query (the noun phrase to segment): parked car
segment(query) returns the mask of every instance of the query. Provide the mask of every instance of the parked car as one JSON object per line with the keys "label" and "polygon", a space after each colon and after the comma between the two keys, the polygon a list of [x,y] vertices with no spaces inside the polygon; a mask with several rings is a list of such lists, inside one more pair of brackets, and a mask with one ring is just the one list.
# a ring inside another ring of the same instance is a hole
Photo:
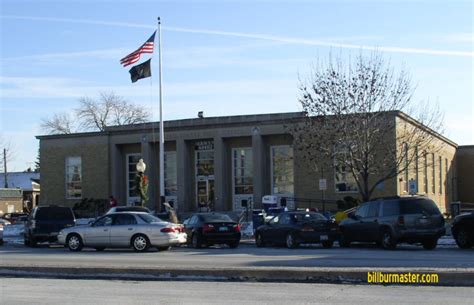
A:
{"label": "parked car", "polygon": [[140,206],[120,206],[116,207],[112,207],[105,213],[108,214],[119,212],[140,212],[151,213],[151,212],[148,208]]}
{"label": "parked car", "polygon": [[38,206],[34,208],[25,224],[24,243],[25,245],[33,247],[39,242],[56,242],[58,234],[63,228],[75,226],[75,217],[71,208],[62,206],[51,205],[49,206]]}
{"label": "parked car", "polygon": [[5,225],[10,225],[11,223],[11,222],[5,219],[0,218],[0,225],[7,226]]}
{"label": "parked car", "polygon": [[0,245],[3,245],[4,242],[3,237],[3,232],[4,228],[3,228],[4,226],[1,222],[0,224]]}
{"label": "parked car", "polygon": [[301,211],[284,212],[274,217],[267,223],[257,228],[255,234],[256,246],[262,247],[268,244],[285,245],[289,248],[295,248],[304,243],[321,243],[324,248],[331,248],[333,244],[339,238],[338,226],[334,221],[328,219],[320,213]]}
{"label": "parked car", "polygon": [[155,247],[161,251],[168,250],[170,246],[182,244],[186,242],[186,236],[183,226],[166,222],[148,213],[142,212],[117,212],[104,215],[89,225],[79,226],[63,229],[58,236],[58,242],[65,245],[72,251],[81,251],[83,247],[90,247],[94,248],[98,251],[102,251],[106,248],[127,248],[131,247],[138,252],[144,252],[150,247]]}
{"label": "parked car", "polygon": [[425,249],[432,249],[436,248],[438,239],[445,234],[444,219],[435,203],[430,199],[423,197],[392,197],[386,198],[378,199],[361,204],[356,210],[340,223],[341,237],[339,242],[341,247],[348,247],[351,242],[375,242],[386,249],[395,249],[398,243],[406,242],[409,243],[421,243]]}
{"label": "parked car", "polygon": [[452,223],[451,230],[453,236],[459,248],[464,249],[471,248],[474,244],[474,212],[470,212],[472,213],[467,213],[459,215],[454,218]]}
{"label": "parked car", "polygon": [[11,224],[15,224],[18,220],[19,218],[27,216],[26,217],[29,215],[26,213],[7,213],[3,215],[3,219],[8,220]]}
{"label": "parked car", "polygon": [[214,213],[199,213],[192,215],[185,225],[185,229],[188,238],[187,242],[191,244],[195,248],[199,248],[216,244],[226,244],[231,248],[235,248],[239,245],[241,237],[240,224],[234,221],[226,214]]}

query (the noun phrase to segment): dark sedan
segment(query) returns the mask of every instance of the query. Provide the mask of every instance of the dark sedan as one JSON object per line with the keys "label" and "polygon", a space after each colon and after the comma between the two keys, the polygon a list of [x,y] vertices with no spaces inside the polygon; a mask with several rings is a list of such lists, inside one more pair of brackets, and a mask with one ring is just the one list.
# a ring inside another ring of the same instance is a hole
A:
{"label": "dark sedan", "polygon": [[216,213],[199,213],[193,215],[185,224],[185,230],[187,234],[188,243],[191,243],[194,248],[199,248],[213,245],[214,244],[226,244],[231,248],[235,248],[239,245],[241,236],[240,225],[231,219],[228,215]]}
{"label": "dark sedan", "polygon": [[452,223],[451,231],[454,238],[459,248],[464,249],[471,248],[474,244],[474,212],[462,214],[455,217]]}
{"label": "dark sedan", "polygon": [[333,244],[339,237],[337,224],[333,221],[328,219],[321,214],[312,212],[302,212],[296,211],[294,212],[284,212],[273,218],[267,223],[257,228],[255,235],[256,243],[257,247],[262,247],[268,244],[283,244],[290,248],[295,248],[304,243],[321,243],[324,248],[331,248]]}

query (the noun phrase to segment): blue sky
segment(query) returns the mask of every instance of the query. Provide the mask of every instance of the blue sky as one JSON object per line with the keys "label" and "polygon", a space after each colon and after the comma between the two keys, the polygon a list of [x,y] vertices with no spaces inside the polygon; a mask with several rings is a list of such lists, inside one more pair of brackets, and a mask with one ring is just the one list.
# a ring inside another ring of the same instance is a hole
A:
{"label": "blue sky", "polygon": [[[0,12],[1,57],[0,66],[0,134],[14,145],[16,154],[8,169],[20,171],[34,165],[39,143],[33,136],[43,134],[39,126],[42,118],[73,109],[81,96],[97,97],[100,91],[113,91],[132,102],[151,109],[155,121],[158,116],[158,78],[145,79],[131,85],[128,70],[119,64],[119,60],[142,44],[155,30],[158,16],[162,17],[164,120],[195,117],[198,111],[204,111],[205,116],[214,116],[299,111],[298,96],[298,75],[304,77],[318,57],[324,59],[331,53],[347,58],[377,47],[396,69],[403,67],[409,71],[416,87],[414,100],[437,102],[444,115],[446,130],[445,135],[460,145],[474,144],[474,107],[473,76],[474,50],[472,1],[243,1],[126,1],[84,0],[43,1],[1,0]],[[156,64],[152,73],[159,74]],[[153,63],[158,63],[156,54]]]}

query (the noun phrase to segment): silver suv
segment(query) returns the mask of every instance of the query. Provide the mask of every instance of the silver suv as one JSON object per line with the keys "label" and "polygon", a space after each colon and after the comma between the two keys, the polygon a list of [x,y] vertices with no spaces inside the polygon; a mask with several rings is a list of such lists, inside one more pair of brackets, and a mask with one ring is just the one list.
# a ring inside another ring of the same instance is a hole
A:
{"label": "silver suv", "polygon": [[378,199],[361,204],[354,213],[340,223],[340,228],[341,232],[340,243],[340,247],[348,247],[351,242],[375,242],[386,249],[395,249],[398,243],[406,242],[409,243],[421,243],[425,249],[432,249],[436,248],[438,240],[441,236],[445,234],[444,219],[435,203],[430,199],[423,197],[392,197],[386,198]]}

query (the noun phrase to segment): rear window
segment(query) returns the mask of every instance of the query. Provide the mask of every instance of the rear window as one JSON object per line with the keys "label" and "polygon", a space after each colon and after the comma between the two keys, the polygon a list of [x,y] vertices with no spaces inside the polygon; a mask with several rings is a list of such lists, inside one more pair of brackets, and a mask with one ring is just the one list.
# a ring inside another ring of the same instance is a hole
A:
{"label": "rear window", "polygon": [[148,213],[150,212],[147,208],[141,207],[124,207],[122,208],[116,208],[116,211],[119,212],[131,211],[132,212],[144,212]]}
{"label": "rear window", "polygon": [[433,201],[428,199],[420,199],[416,200],[404,200],[400,202],[401,213],[404,214],[418,214],[435,215],[439,215],[440,213],[439,209]]}
{"label": "rear window", "polygon": [[149,224],[154,223],[159,223],[164,221],[159,218],[150,214],[137,214],[137,216],[147,223]]}
{"label": "rear window", "polygon": [[297,222],[318,221],[316,220],[326,220],[328,219],[321,214],[315,213],[304,213],[306,214],[300,213],[296,213],[298,214],[290,214],[294,221]]}
{"label": "rear window", "polygon": [[210,215],[201,215],[204,222],[216,222],[223,221],[227,222],[229,221],[233,221],[228,215],[222,214],[214,214]]}
{"label": "rear window", "polygon": [[43,208],[39,208],[36,213],[35,215],[35,219],[38,220],[72,220],[75,218],[71,209],[66,207],[45,207]]}

